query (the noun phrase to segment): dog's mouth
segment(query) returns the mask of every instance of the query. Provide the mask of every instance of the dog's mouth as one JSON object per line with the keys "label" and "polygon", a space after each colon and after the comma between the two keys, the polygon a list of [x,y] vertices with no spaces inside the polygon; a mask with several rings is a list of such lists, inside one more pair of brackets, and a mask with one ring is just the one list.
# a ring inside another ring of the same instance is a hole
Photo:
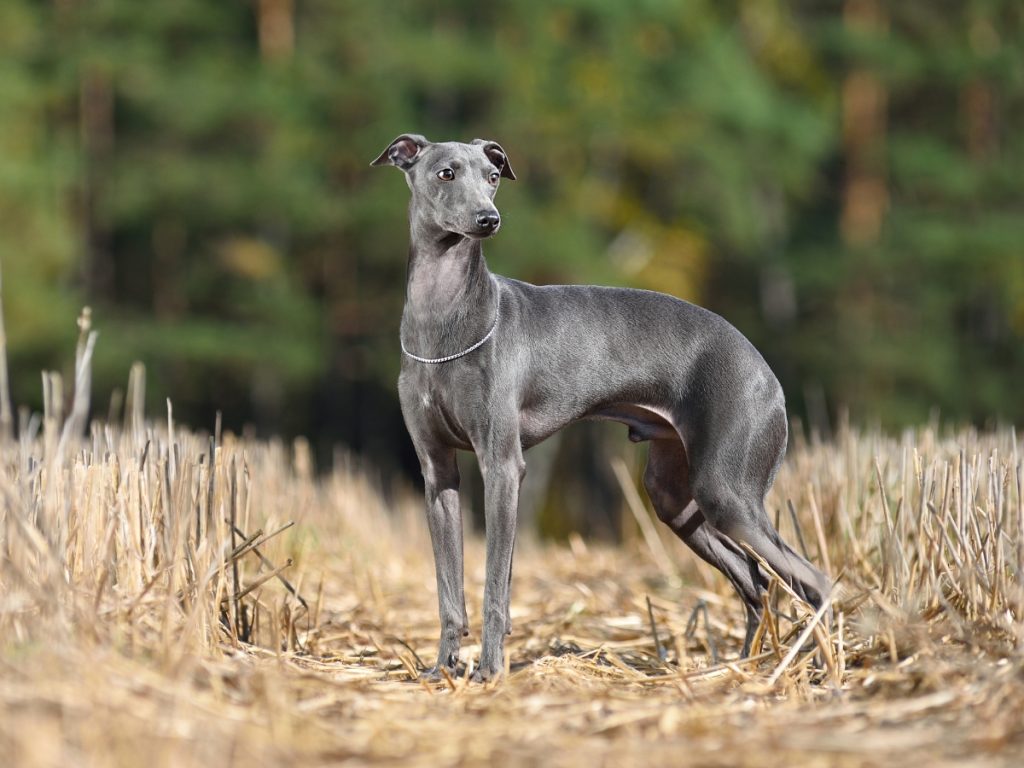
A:
{"label": "dog's mouth", "polygon": [[498,232],[501,226],[500,223],[494,227],[480,228],[476,228],[466,233],[467,236],[473,239],[477,239],[481,240],[490,238]]}

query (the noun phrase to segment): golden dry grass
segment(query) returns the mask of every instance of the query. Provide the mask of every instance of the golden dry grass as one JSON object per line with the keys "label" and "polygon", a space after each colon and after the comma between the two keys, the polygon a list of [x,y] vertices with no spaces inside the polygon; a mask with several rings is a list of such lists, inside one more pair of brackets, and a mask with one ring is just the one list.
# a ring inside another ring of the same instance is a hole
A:
{"label": "golden dry grass", "polygon": [[[776,584],[777,619],[764,625],[762,654],[738,662],[743,627],[741,606],[724,581],[650,520],[627,486],[640,527],[622,547],[596,546],[575,538],[566,545],[523,542],[516,553],[509,676],[497,685],[473,686],[462,678],[431,686],[416,680],[420,661],[432,663],[438,629],[432,559],[418,499],[404,494],[388,503],[366,474],[345,461],[317,480],[306,447],[223,438],[212,460],[210,439],[164,425],[143,424],[136,406],[124,430],[95,426],[88,440],[61,439],[60,414],[50,411],[37,436],[3,444],[0,474],[0,763],[23,766],[354,764],[737,765],[1019,765],[1024,757],[1024,593],[1022,589],[1022,462],[1012,432],[938,434],[928,428],[893,439],[844,430],[833,444],[794,446],[768,502],[788,540],[803,539],[811,557],[841,576],[833,623],[825,631]],[[471,663],[478,651],[484,549],[478,536],[467,539],[467,591],[472,627],[462,658]]]}

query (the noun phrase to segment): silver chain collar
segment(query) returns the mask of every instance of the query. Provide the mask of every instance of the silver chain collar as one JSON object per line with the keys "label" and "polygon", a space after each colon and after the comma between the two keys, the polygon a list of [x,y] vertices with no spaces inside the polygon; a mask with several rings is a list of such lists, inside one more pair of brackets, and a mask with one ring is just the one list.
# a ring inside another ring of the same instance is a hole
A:
{"label": "silver chain collar", "polygon": [[408,351],[405,346],[400,334],[400,344],[402,352],[410,358],[421,363],[430,364],[442,364],[462,357],[478,349],[488,341],[496,330],[499,321],[500,313],[500,288],[496,295],[496,302],[495,319],[490,329],[484,337],[468,348],[458,353],[439,358],[428,358],[420,357]]}

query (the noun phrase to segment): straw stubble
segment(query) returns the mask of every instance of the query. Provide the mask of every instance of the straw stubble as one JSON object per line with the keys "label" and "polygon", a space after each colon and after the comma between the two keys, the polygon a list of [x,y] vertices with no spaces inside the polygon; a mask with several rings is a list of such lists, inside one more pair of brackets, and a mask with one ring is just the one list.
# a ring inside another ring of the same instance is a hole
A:
{"label": "straw stubble", "polygon": [[[307,445],[242,440],[225,432],[217,445],[169,420],[159,427],[137,417],[143,373],[134,370],[125,431],[99,424],[61,450],[50,441],[64,426],[3,444],[0,493],[0,750],[18,765],[336,764],[345,762],[420,765],[479,763],[783,765],[1012,762],[1024,749],[1021,556],[1021,463],[1012,432],[908,432],[897,439],[845,430],[833,442],[794,448],[767,502],[770,509],[792,509],[794,531],[811,532],[821,560],[842,576],[832,597],[833,619],[802,604],[787,585],[774,579],[756,641],[763,653],[739,661],[745,616],[730,587],[679,544],[647,530],[631,544],[525,544],[517,549],[505,680],[494,686],[468,682],[478,651],[484,544],[467,535],[466,576],[472,633],[465,641],[459,674],[426,684],[418,675],[433,659],[438,628],[433,562],[419,499],[406,490],[378,488],[358,463],[340,455],[331,471],[315,475]],[[631,521],[646,528],[653,520],[640,491],[626,487]]]}

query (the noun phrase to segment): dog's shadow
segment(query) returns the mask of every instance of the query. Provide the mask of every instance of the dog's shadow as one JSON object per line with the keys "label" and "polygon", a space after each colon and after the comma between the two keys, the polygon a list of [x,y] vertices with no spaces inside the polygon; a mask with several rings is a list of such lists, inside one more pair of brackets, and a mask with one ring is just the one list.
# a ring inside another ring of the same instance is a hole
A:
{"label": "dog's shadow", "polygon": [[[664,674],[665,670],[674,666],[662,660],[659,664],[645,656],[633,658],[633,654],[619,654],[614,662],[603,648],[584,649],[574,642],[564,642],[554,639],[546,649],[510,663],[508,670],[510,675],[531,667],[543,659],[569,657],[604,667],[621,669],[623,665],[643,674]],[[447,677],[418,662],[416,676],[409,675],[405,682],[420,684],[424,683],[444,685],[469,677],[473,670],[465,663],[460,662],[453,673],[449,672]]]}

